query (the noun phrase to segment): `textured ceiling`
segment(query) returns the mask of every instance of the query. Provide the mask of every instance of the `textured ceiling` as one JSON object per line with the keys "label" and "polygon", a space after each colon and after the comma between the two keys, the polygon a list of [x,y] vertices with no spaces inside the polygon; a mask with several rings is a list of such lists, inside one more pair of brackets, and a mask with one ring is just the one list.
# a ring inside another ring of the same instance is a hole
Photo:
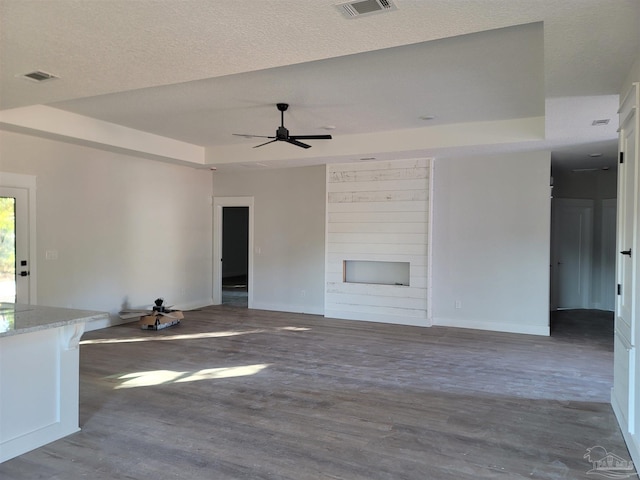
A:
{"label": "textured ceiling", "polygon": [[[426,128],[416,117],[436,114],[435,126],[546,115],[546,138],[543,142],[568,164],[584,157],[592,144],[605,145],[615,157],[615,108],[620,87],[640,47],[640,2],[636,0],[395,0],[397,11],[346,20],[328,0],[151,0],[0,0],[0,110],[44,104],[210,148],[214,160],[217,146],[247,147],[238,162],[272,161],[296,165],[290,149],[300,150],[300,161],[353,158],[345,142],[335,142],[336,148],[315,146],[307,152],[285,144],[252,150],[253,141],[229,135],[233,132],[272,135],[280,119],[273,103],[285,100],[293,105],[284,120],[293,133],[327,133],[321,128],[332,124],[334,138]],[[38,85],[19,76],[35,69],[49,72],[61,78]],[[459,150],[424,146],[410,153],[445,156]],[[603,117],[612,118],[612,126],[594,131],[589,122]],[[501,150],[532,148],[521,142]],[[390,152],[363,152],[382,157]],[[256,152],[273,147],[268,154]]]}
{"label": "textured ceiling", "polygon": [[324,133],[316,130],[328,125],[336,126],[334,133],[344,135],[423,127],[426,122],[418,117],[431,114],[437,116],[429,125],[541,116],[544,112],[542,24],[538,23],[329,59],[185,83],[54,103],[53,107],[204,146],[229,143],[248,143],[245,139],[231,136],[233,132],[273,135],[280,122],[280,115],[274,104],[280,101],[291,103],[291,107],[285,115],[285,122],[291,130],[307,129],[303,133]]}

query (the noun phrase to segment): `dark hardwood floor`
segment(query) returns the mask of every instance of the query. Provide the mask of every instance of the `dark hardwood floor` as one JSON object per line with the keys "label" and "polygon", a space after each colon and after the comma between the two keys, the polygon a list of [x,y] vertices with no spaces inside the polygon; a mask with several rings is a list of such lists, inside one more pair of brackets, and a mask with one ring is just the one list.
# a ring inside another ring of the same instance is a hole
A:
{"label": "dark hardwood floor", "polygon": [[410,479],[587,479],[592,466],[584,457],[587,448],[598,445],[624,458],[629,457],[609,403],[612,380],[612,319],[601,312],[563,312],[554,316],[552,337],[541,337],[438,327],[422,328],[328,319],[318,316],[260,311],[221,306],[186,313],[181,325],[160,331],[141,331],[135,323],[84,334],[81,350],[81,420],[82,431],[0,465],[1,480],[44,479],[341,479],[345,480]]}

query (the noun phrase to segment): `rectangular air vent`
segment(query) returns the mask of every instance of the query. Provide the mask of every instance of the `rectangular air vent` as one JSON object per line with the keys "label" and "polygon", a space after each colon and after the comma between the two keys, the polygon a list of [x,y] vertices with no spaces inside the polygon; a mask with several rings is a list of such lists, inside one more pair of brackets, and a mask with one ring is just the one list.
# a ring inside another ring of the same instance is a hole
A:
{"label": "rectangular air vent", "polygon": [[33,81],[40,82],[54,79],[59,78],[54,75],[43,71],[35,71],[23,75],[23,77]]}
{"label": "rectangular air vent", "polygon": [[359,0],[341,4],[335,5],[344,16],[348,18],[353,18],[388,11],[397,10],[397,7],[393,4],[391,0]]}
{"label": "rectangular air vent", "polygon": [[610,119],[600,119],[598,120],[593,120],[592,125],[593,126],[601,126],[608,125]]}

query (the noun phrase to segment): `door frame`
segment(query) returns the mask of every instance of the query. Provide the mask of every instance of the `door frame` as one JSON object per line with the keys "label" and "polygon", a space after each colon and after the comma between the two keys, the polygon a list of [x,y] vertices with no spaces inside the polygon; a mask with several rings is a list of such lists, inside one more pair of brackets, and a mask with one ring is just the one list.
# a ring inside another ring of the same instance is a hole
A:
{"label": "door frame", "polygon": [[213,197],[213,289],[212,296],[214,305],[220,305],[222,302],[222,251],[223,207],[248,207],[249,211],[248,226],[248,277],[247,281],[248,291],[248,308],[253,308],[253,265],[254,237],[253,233],[254,229],[254,196],[240,196],[238,197]]}
{"label": "door frame", "polygon": [[28,206],[27,210],[28,220],[28,262],[30,274],[28,277],[29,293],[28,304],[37,305],[37,276],[36,221],[36,176],[3,172],[0,172],[0,187],[22,189],[27,191]]}

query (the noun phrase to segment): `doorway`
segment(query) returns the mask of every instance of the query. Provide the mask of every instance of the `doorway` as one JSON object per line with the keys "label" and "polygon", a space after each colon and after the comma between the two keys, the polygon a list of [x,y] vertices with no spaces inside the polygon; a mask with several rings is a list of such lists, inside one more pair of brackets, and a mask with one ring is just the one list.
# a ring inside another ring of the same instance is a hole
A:
{"label": "doorway", "polygon": [[0,302],[29,304],[30,300],[30,280],[29,224],[28,190],[22,188],[0,187]]}
{"label": "doorway", "polygon": [[613,312],[616,295],[615,286],[616,198],[580,199],[552,198],[551,277],[551,310],[572,309],[593,309]]}
{"label": "doorway", "polygon": [[252,308],[253,302],[253,207],[254,201],[253,197],[213,197],[214,228],[213,241],[213,303],[217,305],[225,303]]}
{"label": "doorway", "polygon": [[552,305],[557,309],[583,309],[590,308],[593,222],[594,200],[586,199],[571,199],[553,198],[552,244]]}
{"label": "doorway", "polygon": [[249,220],[249,207],[239,206],[224,206],[222,210],[222,263],[221,267],[222,273],[222,303],[230,306],[247,307],[248,299],[248,254]]}

